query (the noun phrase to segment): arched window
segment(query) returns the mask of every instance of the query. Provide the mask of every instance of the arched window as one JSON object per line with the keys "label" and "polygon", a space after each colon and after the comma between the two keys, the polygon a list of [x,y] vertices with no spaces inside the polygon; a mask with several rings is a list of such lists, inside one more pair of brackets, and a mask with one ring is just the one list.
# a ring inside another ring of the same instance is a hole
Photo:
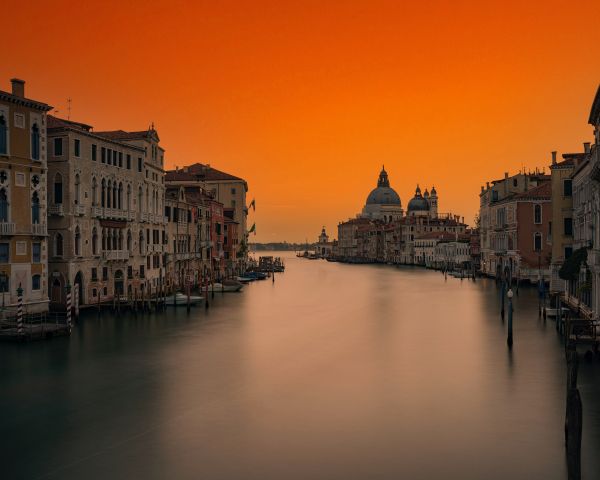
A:
{"label": "arched window", "polygon": [[535,204],[534,207],[534,223],[537,224],[541,224],[542,222],[542,209],[541,205],[537,204]]}
{"label": "arched window", "polygon": [[139,212],[143,212],[143,207],[142,209],[143,204],[142,202],[143,194],[143,190],[141,186],[140,186],[138,190],[138,203],[137,207]]}
{"label": "arched window", "polygon": [[8,222],[9,220],[9,204],[6,189],[0,189],[0,222]]}
{"label": "arched window", "polygon": [[102,179],[101,184],[101,207],[105,207],[106,205],[106,186],[105,179]]}
{"label": "arched window", "polygon": [[41,276],[38,274],[32,276],[32,290],[35,291],[40,290],[41,286]]}
{"label": "arched window", "polygon": [[145,246],[144,235],[142,230],[140,230],[139,239],[139,253],[140,255],[144,255],[145,253]]}
{"label": "arched window", "polygon": [[92,251],[93,255],[97,255],[98,253],[98,239],[97,230],[95,226],[92,231]]}
{"label": "arched window", "polygon": [[35,122],[31,129],[31,158],[34,160],[40,160],[40,135],[39,128]]}
{"label": "arched window", "polygon": [[78,225],[75,230],[74,240],[75,242],[75,246],[74,244],[75,250],[75,256],[80,256],[81,254],[81,233]]}
{"label": "arched window", "polygon": [[130,253],[132,250],[132,239],[131,232],[129,229],[127,232],[127,249]]}
{"label": "arched window", "polygon": [[96,206],[97,204],[97,182],[95,177],[93,178],[92,179],[92,187],[91,198],[92,206]]}
{"label": "arched window", "polygon": [[58,233],[57,233],[55,237],[55,256],[59,256],[62,257],[64,249],[63,248],[63,238],[62,234]]}
{"label": "arched window", "polygon": [[542,237],[541,233],[537,232],[534,235],[534,251],[539,252],[542,250]]}
{"label": "arched window", "polygon": [[118,248],[118,235],[116,229],[113,229],[112,232],[112,248],[113,250],[117,250]]}
{"label": "arched window", "polygon": [[6,120],[4,116],[0,114],[0,154],[7,155],[8,153],[8,130]]}
{"label": "arched window", "polygon": [[118,249],[121,250],[123,249],[123,230],[121,229],[119,229],[118,234]]}
{"label": "arched window", "polygon": [[63,202],[63,188],[62,177],[60,173],[56,173],[54,180],[54,203],[57,204],[62,204]]}
{"label": "arched window", "polygon": [[102,249],[103,251],[107,250],[106,231],[107,230],[103,228],[102,231]]}
{"label": "arched window", "polygon": [[127,189],[126,206],[126,210],[131,210],[131,185],[127,185]]}
{"label": "arched window", "polygon": [[118,192],[118,207],[121,211],[122,208],[123,192],[123,187],[122,183],[119,183]]}
{"label": "arched window", "polygon": [[40,222],[40,204],[39,197],[37,192],[34,192],[32,196],[31,203],[31,215],[32,223],[35,224],[39,224]]}
{"label": "arched window", "polygon": [[112,184],[110,180],[109,180],[107,184],[106,206],[107,208],[111,208],[112,202]]}
{"label": "arched window", "polygon": [[79,205],[81,203],[80,196],[80,178],[79,174],[76,174],[75,177],[75,204]]}
{"label": "arched window", "polygon": [[118,189],[116,181],[113,185],[112,196],[113,194],[112,205],[115,210],[117,207],[117,201]]}

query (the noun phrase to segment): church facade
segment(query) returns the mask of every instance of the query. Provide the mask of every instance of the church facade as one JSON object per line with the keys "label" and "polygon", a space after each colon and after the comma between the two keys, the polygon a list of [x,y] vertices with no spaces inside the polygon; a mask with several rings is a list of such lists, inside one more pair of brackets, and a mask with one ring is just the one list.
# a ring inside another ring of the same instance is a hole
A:
{"label": "church facade", "polygon": [[356,218],[338,224],[338,247],[334,254],[340,261],[361,262],[377,262],[399,264],[421,264],[419,254],[415,255],[415,243],[424,236],[440,234],[441,241],[456,241],[468,242],[467,229],[464,219],[456,215],[439,213],[439,197],[435,187],[422,191],[419,185],[416,186],[415,192],[404,211],[399,194],[391,187],[388,173],[382,168],[375,188],[369,193],[362,211]]}

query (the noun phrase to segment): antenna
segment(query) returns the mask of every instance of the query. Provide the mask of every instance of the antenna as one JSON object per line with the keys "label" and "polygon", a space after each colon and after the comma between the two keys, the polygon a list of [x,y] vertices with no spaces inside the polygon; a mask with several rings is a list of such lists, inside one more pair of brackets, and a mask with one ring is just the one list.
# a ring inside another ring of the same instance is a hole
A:
{"label": "antenna", "polygon": [[67,99],[68,107],[68,114],[67,119],[70,120],[71,110],[71,104],[72,100],[69,96]]}

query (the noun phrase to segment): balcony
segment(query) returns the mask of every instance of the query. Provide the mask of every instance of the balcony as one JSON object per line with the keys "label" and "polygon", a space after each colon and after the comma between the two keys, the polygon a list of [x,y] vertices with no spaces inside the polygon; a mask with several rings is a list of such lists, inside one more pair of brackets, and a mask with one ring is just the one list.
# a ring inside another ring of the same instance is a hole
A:
{"label": "balcony", "polygon": [[32,235],[37,236],[47,236],[47,225],[45,224],[40,224],[36,223],[31,225],[31,231]]}
{"label": "balcony", "polygon": [[101,211],[104,210],[100,207],[96,206],[93,206],[91,207],[92,217],[98,218],[102,217],[103,212]]}
{"label": "balcony", "polygon": [[140,212],[140,222],[148,222],[149,216],[150,215],[146,212]]}
{"label": "balcony", "polygon": [[134,221],[136,218],[136,212],[132,211],[128,211],[127,213],[127,217],[128,221]]}
{"label": "balcony", "polygon": [[63,204],[53,204],[48,206],[48,214],[51,215],[64,216],[64,211]]}
{"label": "balcony", "polygon": [[112,261],[110,260],[117,261],[127,261],[129,258],[129,251],[127,250],[106,250],[108,251],[103,251],[103,256],[105,260]]}
{"label": "balcony", "polygon": [[15,223],[11,222],[0,222],[0,235],[5,236],[10,235],[14,235],[15,229]]}
{"label": "balcony", "polygon": [[75,204],[73,208],[73,212],[75,215],[82,216],[85,214],[85,209],[84,205],[79,204]]}

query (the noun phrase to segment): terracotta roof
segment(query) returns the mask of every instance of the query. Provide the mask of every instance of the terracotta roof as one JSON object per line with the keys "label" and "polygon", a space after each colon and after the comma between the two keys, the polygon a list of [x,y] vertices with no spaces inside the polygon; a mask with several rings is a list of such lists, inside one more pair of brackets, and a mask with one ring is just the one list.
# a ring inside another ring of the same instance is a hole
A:
{"label": "terracotta roof", "polygon": [[14,103],[19,105],[23,105],[27,107],[34,108],[38,110],[48,111],[54,108],[53,107],[45,103],[22,97],[14,95],[11,93],[0,90],[0,99]]}
{"label": "terracotta roof", "polygon": [[82,130],[89,132],[92,128],[92,126],[83,123],[71,121],[69,120],[61,119],[52,115],[48,115],[47,118],[48,122],[47,127],[48,129],[59,128],[72,128]]}
{"label": "terracotta roof", "polygon": [[141,140],[146,139],[151,136],[155,136],[158,141],[158,135],[155,129],[149,129],[144,131],[135,131],[129,132],[121,130],[95,132],[96,135],[113,140]]}
{"label": "terracotta roof", "polygon": [[166,172],[166,180],[195,181],[199,180],[206,181],[213,181],[234,180],[241,181],[245,183],[244,179],[216,169],[206,164],[196,163],[191,165],[181,168],[183,169],[171,170]]}
{"label": "terracotta roof", "polygon": [[545,182],[540,185],[526,192],[521,193],[507,198],[507,200],[519,199],[536,198],[543,198],[547,197],[550,198],[552,191],[550,182]]}

